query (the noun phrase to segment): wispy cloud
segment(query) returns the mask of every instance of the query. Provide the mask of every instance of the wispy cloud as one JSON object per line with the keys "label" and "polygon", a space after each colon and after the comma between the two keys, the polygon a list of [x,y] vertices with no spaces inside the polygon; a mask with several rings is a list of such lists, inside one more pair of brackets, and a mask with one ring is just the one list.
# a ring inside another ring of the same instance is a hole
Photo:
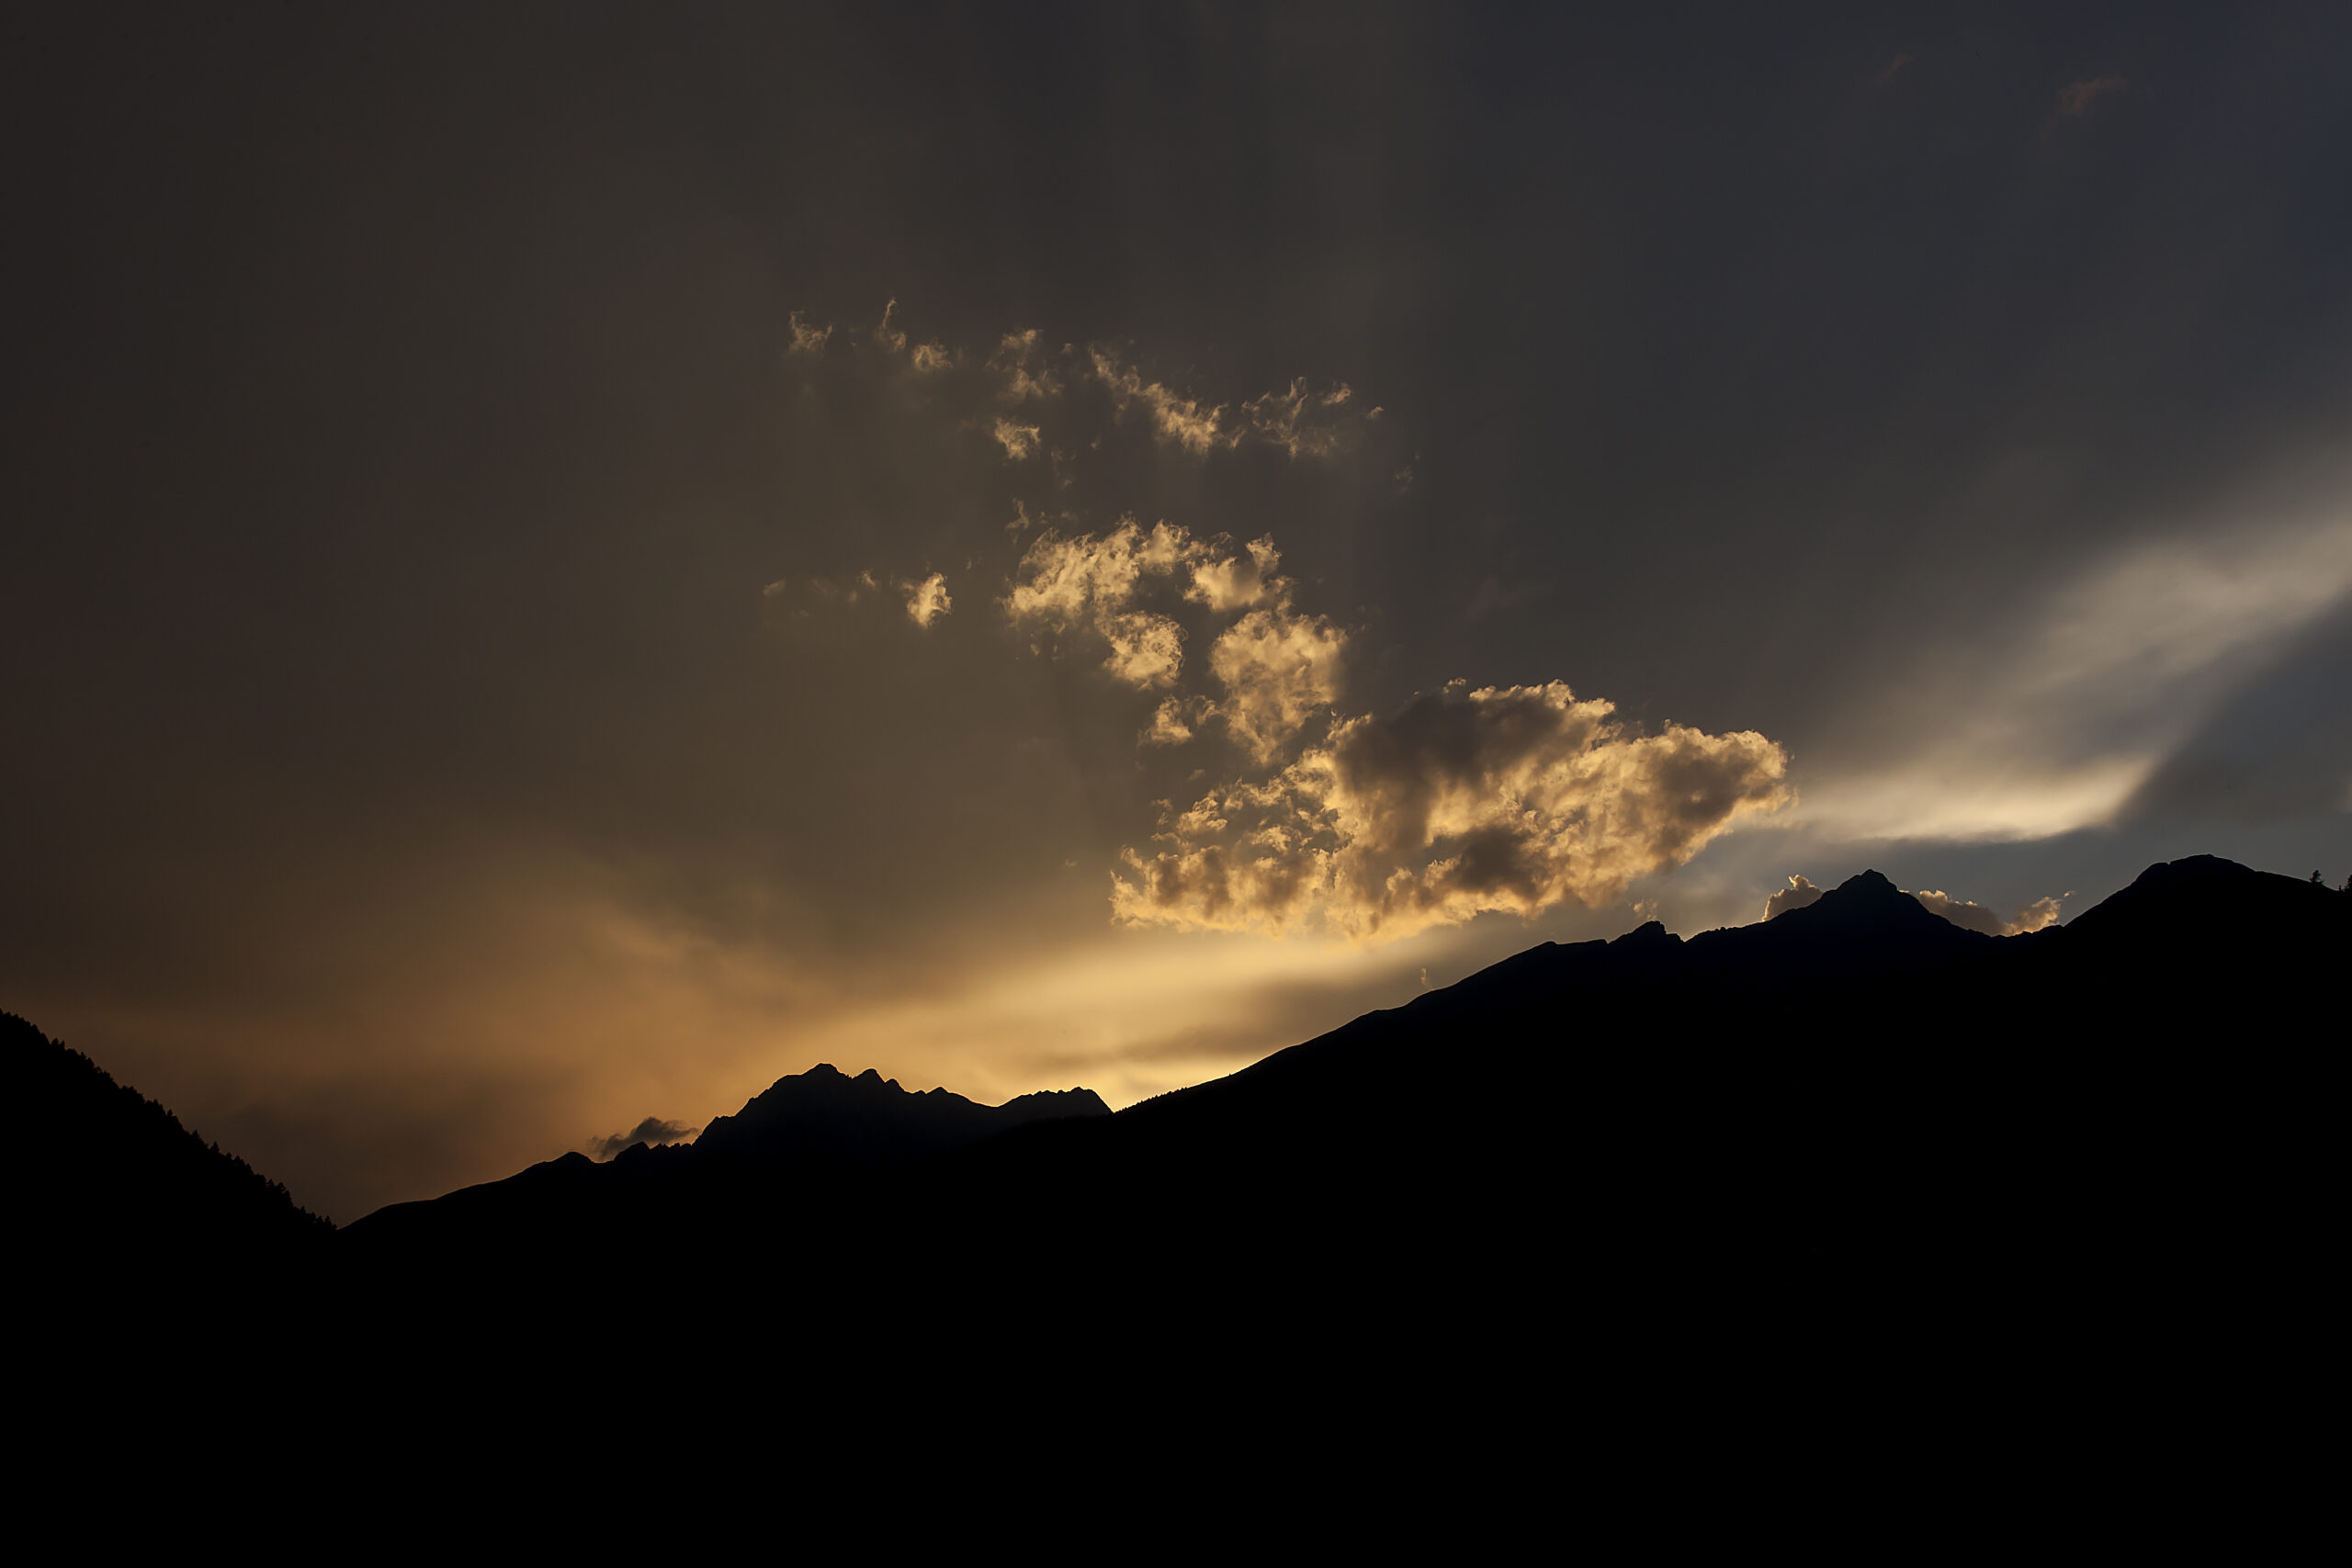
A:
{"label": "wispy cloud", "polygon": [[2082,120],[2090,118],[2104,99],[2123,95],[2129,89],[2126,78],[2114,74],[2104,74],[2067,84],[2058,91],[2052,113],[2044,130],[2072,120]]}
{"label": "wispy cloud", "polygon": [[2233,520],[2202,536],[2135,546],[2046,591],[2023,625],[1960,654],[1940,646],[1903,676],[1909,713],[1933,716],[1933,728],[1905,739],[1900,761],[1808,779],[1801,819],[1848,837],[1996,840],[2040,838],[2114,819],[2154,770],[2272,652],[2352,593],[2352,524],[2333,516],[2315,523],[2257,527]]}

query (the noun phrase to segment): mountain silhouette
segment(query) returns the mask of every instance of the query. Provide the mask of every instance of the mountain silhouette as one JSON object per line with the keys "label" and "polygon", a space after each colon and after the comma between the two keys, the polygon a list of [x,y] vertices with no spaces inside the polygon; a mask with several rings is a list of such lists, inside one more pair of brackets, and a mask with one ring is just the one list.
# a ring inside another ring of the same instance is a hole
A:
{"label": "mountain silhouette", "polygon": [[794,1184],[802,1190],[874,1180],[1035,1122],[1111,1115],[1099,1096],[1085,1089],[1030,1093],[994,1107],[938,1089],[916,1094],[869,1068],[853,1077],[821,1063],[804,1073],[783,1077],[732,1115],[715,1118],[692,1143],[629,1145],[603,1165],[575,1152],[499,1181],[467,1188],[435,1200],[389,1206],[356,1223],[364,1247],[431,1245],[466,1235],[465,1245],[506,1245],[517,1232],[542,1245],[559,1235],[580,1244],[625,1215],[648,1224],[648,1206],[691,1206],[730,1213]]}
{"label": "mountain silhouette", "polygon": [[1377,1011],[1233,1074],[1106,1115],[1085,1095],[1077,1116],[986,1107],[822,1069],[785,1080],[689,1145],[633,1149],[603,1168],[573,1156],[486,1187],[371,1215],[337,1237],[339,1253],[369,1278],[545,1280],[591,1273],[611,1258],[689,1257],[712,1302],[791,1299],[843,1319],[889,1311],[950,1278],[968,1301],[1003,1303],[1005,1333],[1041,1299],[1124,1300],[1198,1323],[1357,1302],[1385,1322],[1533,1310],[1563,1270],[1585,1278],[1584,1309],[1672,1322],[1734,1286],[1784,1303],[1875,1293],[1952,1274],[1948,1294],[2018,1283],[2112,1290],[2204,1249],[2236,1254],[2295,1209],[2291,1197],[2249,1210],[2246,1187],[2309,1179],[2307,1145],[2267,1135],[2314,1104],[2302,1091],[2333,1038],[2312,1029],[2312,993],[2343,962],[2352,897],[2206,857],[2158,866],[2069,925],[2005,939],[1960,929],[1871,871],[1769,922],[1679,939],[1654,921],[1613,941],[1540,945],[1401,1008]]}
{"label": "mountain silhouette", "polygon": [[[326,1354],[366,1369],[372,1398],[398,1402],[413,1378],[537,1376],[562,1386],[624,1354],[720,1388],[743,1410],[862,1410],[870,1441],[897,1441],[915,1411],[970,1414],[976,1440],[1062,1419],[1091,1385],[1067,1369],[1074,1343],[1164,1359],[1127,1413],[1190,1452],[1227,1440],[1219,1404],[1267,1391],[1374,1432],[1409,1409],[1418,1430],[1502,1432],[1502,1408],[1587,1409],[1606,1392],[1623,1443],[1667,1441],[1677,1409],[1972,1399],[1971,1389],[2091,1389],[2107,1412],[2157,1408],[2228,1376],[2290,1377],[2325,1287],[2337,1029],[2321,1012],[2352,941],[2352,897],[2206,856],[2159,864],[2066,925],[2002,939],[1954,926],[1870,871],[1768,922],[1679,938],[1653,921],[1612,941],[1541,946],[1216,1079],[1111,1113],[1085,1089],[991,1106],[823,1066],[783,1079],[687,1145],[634,1145],[603,1165],[576,1153],[434,1201],[391,1206],[329,1235],[264,1182],[13,1020],[11,1066],[25,1115],[53,1127],[28,1182],[60,1223],[139,1248],[207,1232],[214,1208],[162,1196],[170,1160],[193,1161],[303,1274]],[[62,1108],[96,1084],[138,1138]],[[984,1387],[940,1370],[949,1354],[1022,1373]],[[50,1053],[41,1080],[18,1066],[28,1036]]]}
{"label": "mountain silhouette", "polygon": [[117,1082],[86,1056],[51,1039],[17,1014],[0,1013],[0,1083],[15,1113],[10,1192],[11,1235],[40,1248],[51,1269],[70,1273],[98,1268],[164,1269],[198,1260],[243,1264],[316,1255],[333,1226],[295,1205],[286,1189],[186,1128],[167,1109]]}

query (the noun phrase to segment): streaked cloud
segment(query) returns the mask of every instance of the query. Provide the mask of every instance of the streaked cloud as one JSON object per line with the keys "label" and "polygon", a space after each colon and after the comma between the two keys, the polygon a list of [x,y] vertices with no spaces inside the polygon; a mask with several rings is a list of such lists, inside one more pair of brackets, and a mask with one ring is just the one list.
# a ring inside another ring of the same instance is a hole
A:
{"label": "streaked cloud", "polygon": [[2352,595],[2352,520],[2331,518],[2259,527],[2232,519],[2211,529],[2127,547],[2031,598],[2018,625],[1969,649],[1933,646],[1889,675],[1905,694],[1905,728],[1886,733],[1900,760],[1808,776],[1800,820],[1848,837],[2000,840],[2044,837],[2115,820],[2162,762],[2279,649]]}

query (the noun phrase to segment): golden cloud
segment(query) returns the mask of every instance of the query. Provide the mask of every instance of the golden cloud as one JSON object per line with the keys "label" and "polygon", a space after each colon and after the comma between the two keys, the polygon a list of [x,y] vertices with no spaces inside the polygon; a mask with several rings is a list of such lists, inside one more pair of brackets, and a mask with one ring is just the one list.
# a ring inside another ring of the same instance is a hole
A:
{"label": "golden cloud", "polygon": [[1742,818],[1786,804],[1786,754],[1756,732],[1711,735],[1676,724],[1650,736],[1627,733],[1606,701],[1577,699],[1566,683],[1474,690],[1457,682],[1388,719],[1350,718],[1272,780],[1215,789],[1182,813],[1171,811],[1152,853],[1128,849],[1114,882],[1114,915],[1130,923],[1281,933],[1318,927],[1359,939],[1391,938],[1494,910],[1531,916],[1567,900],[1591,905],[1620,896],[1634,878],[1685,862]]}

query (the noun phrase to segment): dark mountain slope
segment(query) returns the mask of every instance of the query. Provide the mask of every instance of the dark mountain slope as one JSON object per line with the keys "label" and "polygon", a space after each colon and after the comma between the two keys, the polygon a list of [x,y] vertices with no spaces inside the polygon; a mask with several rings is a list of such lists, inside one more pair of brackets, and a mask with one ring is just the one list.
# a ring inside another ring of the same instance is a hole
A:
{"label": "dark mountain slope", "polygon": [[1613,942],[1538,947],[1401,1009],[1374,1013],[1231,1076],[1102,1117],[1049,1119],[905,1163],[763,1169],[664,1148],[526,1175],[590,1202],[509,1205],[493,1226],[458,1222],[463,1205],[422,1205],[397,1248],[371,1220],[346,1234],[355,1262],[527,1283],[592,1274],[605,1260],[650,1255],[693,1259],[700,1311],[791,1309],[843,1324],[899,1321],[925,1303],[1018,1343],[1040,1324],[1136,1320],[1199,1335],[1297,1319],[1349,1324],[1345,1341],[1483,1315],[1522,1335],[1569,1302],[1579,1323],[1698,1332],[1736,1301],[1744,1325],[1844,1322],[1867,1303],[2058,1300],[2177,1288],[2180,1270],[2292,1267],[2278,1238],[2309,1218],[2312,1117],[2332,1077],[2333,1037],[2310,1029],[2305,1003],[2341,969],[2352,899],[2219,861],[2161,865],[2070,927],[2005,940],[1960,930],[1870,873],[1771,922],[1679,940],[1653,923]]}
{"label": "dark mountain slope", "polygon": [[321,1245],[332,1225],[295,1205],[285,1189],[189,1131],[165,1108],[116,1081],[87,1057],[53,1041],[20,1017],[0,1012],[0,1080],[17,1127],[8,1199],[12,1235],[31,1239],[52,1266],[143,1268],[200,1260],[236,1263],[302,1254]]}
{"label": "dark mountain slope", "polygon": [[869,1068],[854,1078],[823,1063],[806,1073],[784,1077],[733,1115],[716,1118],[691,1145],[633,1145],[602,1166],[575,1152],[504,1179],[461,1190],[438,1199],[387,1207],[351,1226],[356,1245],[372,1254],[449,1247],[539,1254],[594,1246],[605,1234],[745,1224],[772,1204],[800,1212],[804,1232],[824,1229],[829,1216],[806,1214],[814,1194],[852,1194],[897,1181],[911,1168],[1014,1128],[1046,1120],[1110,1116],[1109,1109],[1091,1089],[1032,1093],[991,1108],[939,1089],[914,1094]]}
{"label": "dark mountain slope", "polygon": [[1417,1301],[1526,1298],[1568,1269],[1589,1305],[1618,1293],[1671,1312],[1732,1289],[1749,1298],[1816,1301],[1894,1289],[1974,1292],[2141,1281],[2281,1247],[2321,1187],[2312,1121],[2335,1070],[2335,1036],[2315,1029],[2310,1002],[2342,970],[2352,932],[2352,898],[2217,861],[2160,866],[2073,927],[1999,940],[1951,926],[1871,873],[1772,922],[1679,941],[1653,924],[1611,942],[1539,947],[1396,1010],[1374,1013],[1229,1077],[1132,1108],[1104,1123],[1039,1128],[974,1148],[944,1199],[971,1231],[992,1211],[1053,1213],[1057,1234],[1139,1234],[1195,1260],[1193,1278],[1241,1277],[1255,1292],[1318,1296],[1332,1277]]}

